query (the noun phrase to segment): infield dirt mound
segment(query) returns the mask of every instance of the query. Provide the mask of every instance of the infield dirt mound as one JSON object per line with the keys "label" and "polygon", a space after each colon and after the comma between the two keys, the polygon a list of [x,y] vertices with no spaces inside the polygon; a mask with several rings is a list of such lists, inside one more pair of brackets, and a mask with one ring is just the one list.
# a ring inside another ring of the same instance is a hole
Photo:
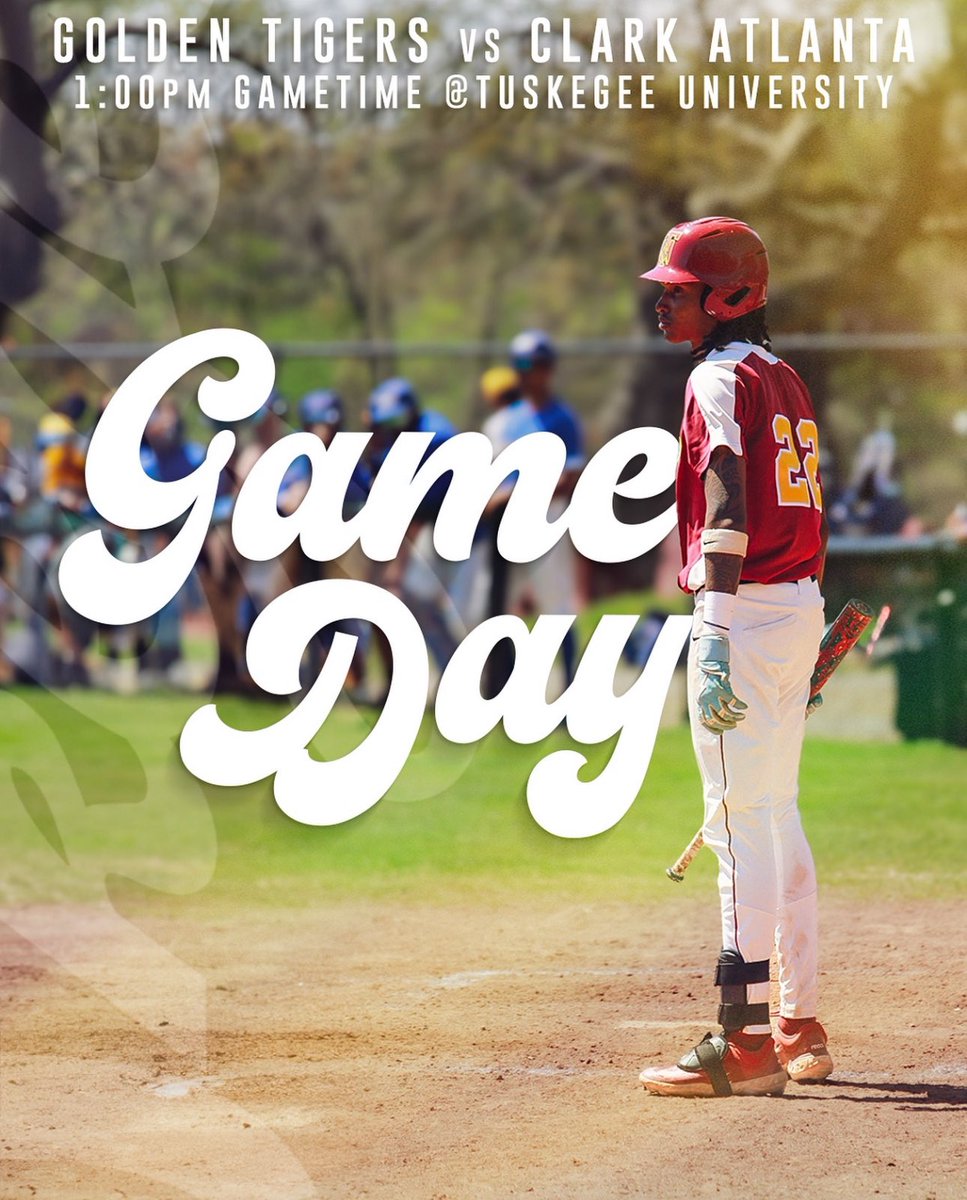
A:
{"label": "infield dirt mound", "polygon": [[679,895],[658,906],[511,900],[447,906],[362,901],[309,909],[250,908],[229,915],[195,906],[139,908],[132,939],[117,938],[110,911],[77,907],[5,910],[1,915],[3,1028],[0,1103],[4,1197],[128,1198],[461,1200],[521,1196],[562,1198],[659,1197],[963,1197],[967,1166],[963,1133],[967,1093],[964,1043],[963,912],[948,902],[870,903],[832,899],[824,903],[824,1011],[837,1068],[831,1082],[810,1088],[789,1084],[784,1098],[693,1101],[648,1097],[636,1081],[642,1065],[671,1061],[705,1032],[715,1003],[708,976],[718,948],[715,914],[709,898]]}

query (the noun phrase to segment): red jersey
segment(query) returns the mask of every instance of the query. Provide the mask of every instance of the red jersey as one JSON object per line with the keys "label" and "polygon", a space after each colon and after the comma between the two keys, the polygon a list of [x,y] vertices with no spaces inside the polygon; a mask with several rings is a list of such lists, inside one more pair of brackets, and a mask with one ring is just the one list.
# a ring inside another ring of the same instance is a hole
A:
{"label": "red jersey", "polygon": [[803,382],[790,366],[760,346],[740,341],[711,353],[693,369],[687,384],[676,492],[683,567],[678,580],[684,591],[695,591],[705,584],[701,537],[707,517],[703,477],[713,449],[723,445],[746,459],[746,478],[748,549],[742,572],[742,582],[773,583],[795,581],[817,573],[820,564],[822,496],[817,428],[811,399]]}

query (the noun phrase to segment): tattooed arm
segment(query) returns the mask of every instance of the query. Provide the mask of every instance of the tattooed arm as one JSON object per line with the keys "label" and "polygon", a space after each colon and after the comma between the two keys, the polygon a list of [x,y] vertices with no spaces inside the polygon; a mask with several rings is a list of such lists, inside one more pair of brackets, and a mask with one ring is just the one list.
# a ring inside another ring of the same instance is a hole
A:
{"label": "tattooed arm", "polygon": [[706,580],[702,622],[697,634],[696,663],[698,673],[696,699],[699,721],[713,734],[720,735],[737,726],[744,718],[747,705],[735,695],[731,682],[729,633],[746,550],[746,467],[744,458],[724,447],[713,450],[704,479],[706,499],[706,521],[703,539]]}
{"label": "tattooed arm", "polygon": [[[706,529],[733,530],[746,533],[746,464],[744,458],[736,455],[726,447],[721,446],[713,450],[704,479],[706,500]],[[744,555],[729,553],[706,553],[706,590],[735,594],[741,577]]]}

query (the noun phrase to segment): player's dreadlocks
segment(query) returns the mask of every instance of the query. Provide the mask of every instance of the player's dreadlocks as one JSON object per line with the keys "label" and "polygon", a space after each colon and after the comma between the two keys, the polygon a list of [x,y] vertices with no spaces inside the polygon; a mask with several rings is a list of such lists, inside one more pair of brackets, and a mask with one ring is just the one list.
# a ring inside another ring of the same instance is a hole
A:
{"label": "player's dreadlocks", "polygon": [[[743,341],[762,346],[767,351],[771,350],[771,339],[766,325],[765,306],[762,306],[733,319],[719,322],[697,350],[693,352],[693,357],[699,360],[703,359],[714,350],[720,350],[733,341]],[[712,289],[706,289],[706,293]]]}
{"label": "player's dreadlocks", "polygon": [[765,307],[763,306],[748,313],[728,321],[720,322],[712,332],[708,340],[714,348],[720,349],[732,341],[745,341],[762,346],[767,350],[771,350],[771,340],[766,324]]}

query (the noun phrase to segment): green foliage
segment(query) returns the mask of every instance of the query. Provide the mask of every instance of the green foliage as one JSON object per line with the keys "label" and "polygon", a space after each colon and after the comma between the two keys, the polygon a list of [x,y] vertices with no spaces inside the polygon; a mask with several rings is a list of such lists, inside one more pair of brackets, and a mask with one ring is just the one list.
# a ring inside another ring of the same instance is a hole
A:
{"label": "green foliage", "polygon": [[[523,325],[545,325],[560,337],[621,337],[655,328],[636,281],[671,222],[713,211],[732,211],[761,229],[774,268],[769,310],[774,331],[961,331],[967,318],[967,284],[949,266],[962,258],[967,236],[963,0],[939,7],[932,54],[925,20],[916,19],[918,61],[907,77],[898,72],[887,111],[679,111],[675,70],[658,70],[656,112],[448,111],[428,100],[420,111],[274,118],[223,110],[213,117],[213,136],[191,122],[158,124],[134,112],[97,114],[98,135],[60,98],[56,121],[64,155],[48,157],[70,217],[62,242],[48,252],[45,290],[14,331],[18,338],[168,340],[180,331],[225,323],[296,341],[363,340],[401,346],[418,341],[504,341]],[[412,373],[429,400],[459,419],[467,412],[477,372],[490,364],[402,361],[402,348],[375,362],[286,363],[282,385],[296,392],[330,381],[359,403],[378,376],[401,370]],[[604,397],[629,397],[609,406],[610,423],[658,420],[648,402],[658,389],[645,370],[629,384],[636,364],[603,358],[573,368],[562,388],[587,416],[598,412]],[[911,359],[907,410],[926,414],[909,446],[931,467],[940,459],[963,369],[962,354],[952,368],[936,359]],[[882,363],[871,357],[852,371],[848,386],[829,383],[835,438],[849,454],[855,445],[851,417],[880,386]],[[963,483],[957,466],[931,477],[914,499],[935,523],[945,516]],[[262,9],[248,0],[223,7],[247,52]],[[199,231],[194,223],[213,184],[218,194],[209,226]],[[723,77],[766,68],[736,63],[713,68]],[[702,5],[685,6],[680,17],[708,23]],[[149,188],[119,188],[150,167]],[[515,22],[500,8],[492,19],[507,31]],[[681,61],[680,70],[708,71],[708,63]],[[38,38],[46,16],[36,9]]]}

